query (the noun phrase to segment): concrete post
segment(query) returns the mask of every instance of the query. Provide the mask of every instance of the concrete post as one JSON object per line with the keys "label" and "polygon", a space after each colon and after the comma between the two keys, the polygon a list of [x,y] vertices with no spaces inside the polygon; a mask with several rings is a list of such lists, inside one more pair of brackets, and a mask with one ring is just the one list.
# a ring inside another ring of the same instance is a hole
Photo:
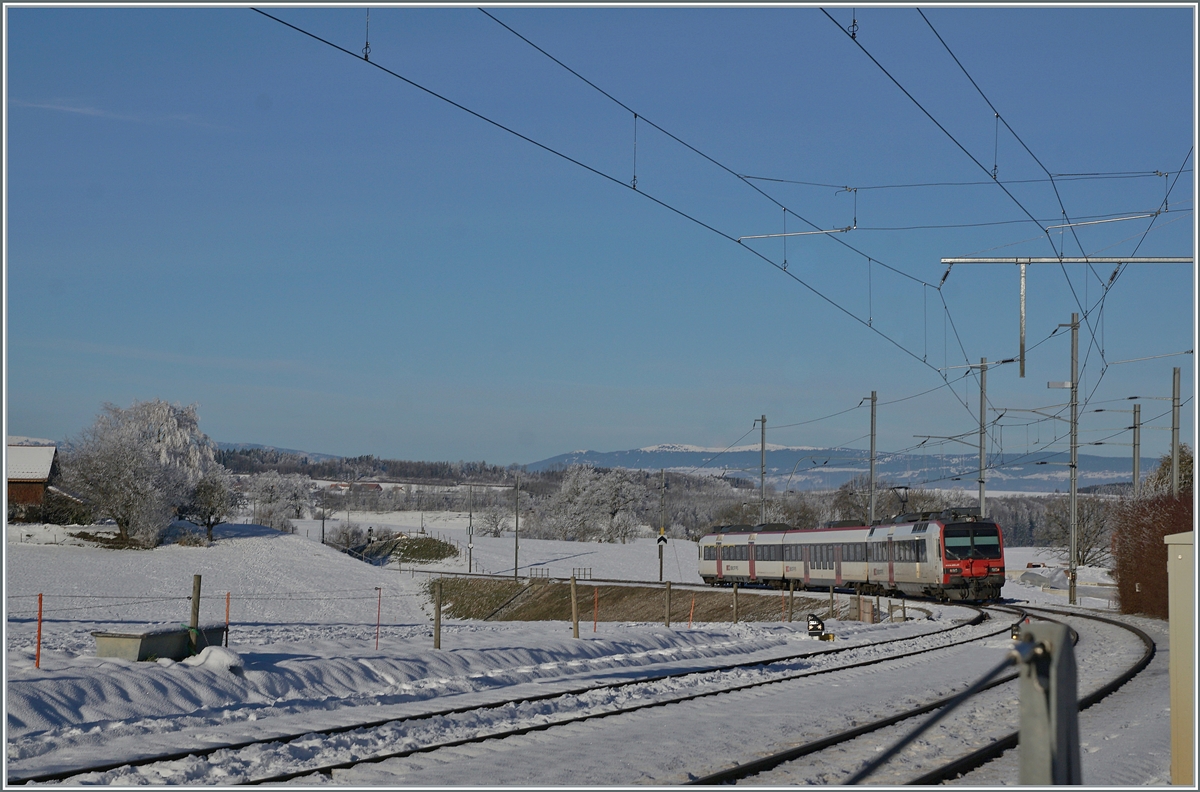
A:
{"label": "concrete post", "polygon": [[1195,572],[1194,531],[1163,537],[1168,549],[1169,625],[1170,654],[1169,661],[1171,744],[1171,783],[1175,785],[1194,786],[1194,706],[1196,701],[1194,682],[1195,654]]}
{"label": "concrete post", "polygon": [[1064,623],[1040,622],[1021,626],[1020,642],[1035,644],[1037,648],[1027,662],[1021,663],[1019,694],[1020,726],[1020,755],[1019,784],[1041,786],[1069,784],[1081,785],[1076,669],[1069,629]]}

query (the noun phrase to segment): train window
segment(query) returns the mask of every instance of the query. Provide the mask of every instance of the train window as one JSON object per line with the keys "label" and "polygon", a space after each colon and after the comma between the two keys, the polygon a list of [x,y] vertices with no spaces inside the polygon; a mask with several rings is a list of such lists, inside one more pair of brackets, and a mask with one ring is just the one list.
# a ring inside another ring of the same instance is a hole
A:
{"label": "train window", "polygon": [[922,542],[918,542],[918,560],[921,562],[927,562],[928,558],[927,546],[925,542],[921,541]]}
{"label": "train window", "polygon": [[977,526],[972,529],[973,555],[978,558],[996,559],[1001,558],[999,533],[996,526]]}
{"label": "train window", "polygon": [[971,529],[965,526],[957,528],[947,527],[944,532],[945,556],[947,560],[964,560],[969,558],[971,554]]}

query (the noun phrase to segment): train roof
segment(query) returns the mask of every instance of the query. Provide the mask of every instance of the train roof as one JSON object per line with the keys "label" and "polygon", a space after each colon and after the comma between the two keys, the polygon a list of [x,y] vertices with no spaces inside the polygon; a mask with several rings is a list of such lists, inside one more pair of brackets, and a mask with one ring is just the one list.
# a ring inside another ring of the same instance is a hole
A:
{"label": "train roof", "polygon": [[876,521],[869,526],[858,520],[839,520],[822,522],[818,529],[803,529],[783,523],[768,523],[755,525],[743,524],[716,526],[709,530],[708,534],[721,534],[833,529],[846,528],[859,528],[938,521],[943,522],[954,522],[989,521],[989,518],[981,517],[979,507],[954,506],[938,511],[915,512],[903,513]]}

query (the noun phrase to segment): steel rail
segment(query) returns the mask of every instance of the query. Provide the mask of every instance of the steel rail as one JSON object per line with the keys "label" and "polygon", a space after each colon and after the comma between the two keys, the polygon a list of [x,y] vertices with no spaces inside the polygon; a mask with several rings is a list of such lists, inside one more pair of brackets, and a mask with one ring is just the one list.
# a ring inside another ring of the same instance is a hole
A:
{"label": "steel rail", "polygon": [[[240,782],[249,785],[280,783],[315,774],[331,776],[334,771],[347,769],[366,764],[374,764],[391,759],[398,759],[448,748],[517,736],[567,725],[725,694],[831,673],[869,666],[941,650],[956,644],[949,644],[823,669],[813,670],[694,694],[636,704],[612,710],[582,715],[560,720],[480,735],[357,759]],[[994,636],[1008,630],[1007,626],[998,631],[969,639],[966,643]],[[900,640],[913,640],[908,638],[870,644],[876,646]],[[975,624],[984,620],[982,612]],[[846,647],[846,651],[858,647]]]}
{"label": "steel rail", "polygon": [[[956,700],[960,694],[957,694],[842,732],[814,741],[795,746],[755,760],[743,763],[687,781],[685,785],[713,785],[734,784],[738,781],[769,771],[780,765],[811,754],[816,753],[917,716],[940,709]],[[981,692],[1012,681],[1018,677],[1017,672],[995,680],[980,689]],[[1014,627],[1025,619],[1025,612],[1017,608],[1002,608],[1019,612]]]}
{"label": "steel rail", "polygon": [[[1142,657],[1114,680],[1079,700],[1079,711],[1085,710],[1096,704],[1131,680],[1149,665],[1156,653],[1156,644],[1146,632],[1135,626],[1116,620],[1089,614],[1032,606],[1027,609],[1059,615],[1089,619],[1122,628],[1132,633],[1142,641],[1144,649]],[[908,785],[936,785],[971,771],[996,758],[1019,744],[1019,732],[1014,732],[989,745],[909,782]]]}
{"label": "steel rail", "polygon": [[[313,735],[332,735],[363,729],[370,729],[403,722],[412,722],[503,707],[514,704],[529,703],[605,690],[613,690],[633,685],[646,684],[702,674],[729,671],[813,658],[934,636],[982,623],[988,618],[982,609],[968,604],[958,606],[976,610],[973,619],[919,635],[895,638],[870,643],[833,647],[770,658],[709,666],[702,668],[643,677],[473,705],[467,705],[408,716],[395,717],[266,738],[183,750],[150,756],[127,759],[45,773],[8,777],[7,784],[14,785],[60,781],[82,774],[106,772],[124,767],[140,767],[162,762],[175,761],[191,757],[205,757],[222,750],[239,750],[258,745],[277,743],[285,744]],[[766,684],[776,681],[787,681],[785,677],[753,684]],[[311,774],[316,769],[305,771],[299,775]]]}
{"label": "steel rail", "polygon": [[[771,770],[790,761],[818,752],[903,721],[941,708],[955,701],[960,694],[955,695],[852,729],[688,781],[688,785],[730,784]],[[1146,648],[1141,659],[1116,679],[1079,701],[1079,710],[1086,709],[1114,691],[1142,670],[1154,656],[1155,643],[1144,631],[1122,622],[1093,615],[1029,606],[992,606],[997,609],[1015,612],[1019,615],[1017,624],[1024,620],[1027,610],[1091,619],[1127,629],[1137,635]],[[1012,733],[907,783],[911,785],[934,785],[953,779],[990,761],[1018,744],[1019,733]],[[993,681],[975,692],[983,692],[1016,679],[1020,674],[1014,673]],[[1073,643],[1079,642],[1079,633],[1068,625]],[[1062,623],[1059,619],[1038,616],[1042,620]]]}

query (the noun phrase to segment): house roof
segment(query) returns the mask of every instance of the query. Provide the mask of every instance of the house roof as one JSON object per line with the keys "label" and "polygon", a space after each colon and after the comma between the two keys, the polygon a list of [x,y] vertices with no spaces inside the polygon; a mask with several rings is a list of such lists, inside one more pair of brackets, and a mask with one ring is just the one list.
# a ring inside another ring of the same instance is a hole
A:
{"label": "house roof", "polygon": [[7,450],[7,463],[6,468],[8,480],[33,481],[45,481],[49,478],[56,451],[56,446],[20,446],[8,445]]}

